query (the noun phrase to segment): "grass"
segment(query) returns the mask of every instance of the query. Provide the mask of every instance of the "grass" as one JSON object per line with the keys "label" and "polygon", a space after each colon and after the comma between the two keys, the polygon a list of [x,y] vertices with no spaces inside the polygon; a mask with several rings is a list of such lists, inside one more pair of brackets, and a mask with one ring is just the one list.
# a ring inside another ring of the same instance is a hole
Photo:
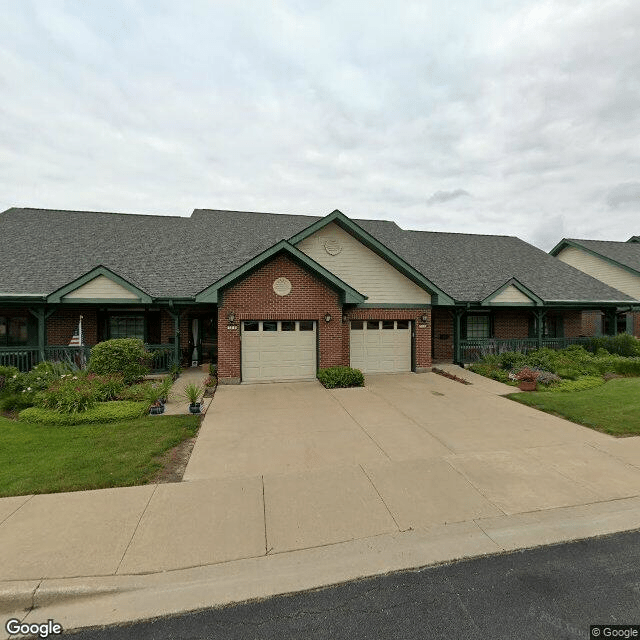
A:
{"label": "grass", "polygon": [[612,380],[594,389],[565,393],[534,392],[511,394],[507,397],[540,410],[560,416],[577,423],[616,436],[640,435],[640,378],[623,378]]}
{"label": "grass", "polygon": [[138,419],[108,424],[91,424],[72,426],[37,425],[13,421],[0,416],[0,497],[38,493],[50,493],[145,484],[161,466],[156,460],[158,456],[196,433],[199,425],[199,416],[147,416]]}

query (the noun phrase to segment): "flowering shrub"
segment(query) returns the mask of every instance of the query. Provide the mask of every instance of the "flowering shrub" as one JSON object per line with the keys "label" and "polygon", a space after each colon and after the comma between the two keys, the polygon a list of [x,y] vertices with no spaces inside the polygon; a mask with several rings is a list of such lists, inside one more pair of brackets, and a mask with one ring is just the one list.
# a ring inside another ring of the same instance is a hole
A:
{"label": "flowering shrub", "polygon": [[114,399],[124,390],[124,384],[121,377],[115,376],[99,376],[95,374],[79,373],[75,374],[67,373],[49,385],[47,389],[38,393],[36,397],[36,404],[41,407],[55,410],[64,413],[74,413],[92,408],[96,402],[102,402]]}
{"label": "flowering shrub", "polygon": [[518,371],[515,375],[515,379],[519,381],[529,381],[533,382],[536,381],[540,374],[540,372],[526,367]]}

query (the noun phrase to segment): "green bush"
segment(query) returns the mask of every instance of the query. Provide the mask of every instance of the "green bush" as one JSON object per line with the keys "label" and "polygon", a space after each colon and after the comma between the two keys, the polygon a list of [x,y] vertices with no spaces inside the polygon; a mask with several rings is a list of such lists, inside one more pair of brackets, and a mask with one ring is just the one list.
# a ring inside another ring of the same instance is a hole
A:
{"label": "green bush", "polygon": [[592,338],[589,343],[589,351],[596,352],[600,349],[604,349],[611,354],[627,357],[631,357],[640,356],[640,340],[628,334],[619,334],[615,336],[604,336]]}
{"label": "green bush", "polygon": [[470,366],[469,370],[480,375],[508,384],[515,384],[509,377],[509,372],[503,369],[499,365],[493,364],[487,364],[483,361],[482,363],[477,363]]}
{"label": "green bush", "polygon": [[498,356],[501,368],[509,372],[512,369],[524,366],[526,362],[526,355],[522,353],[516,352],[505,352]]}
{"label": "green bush", "polygon": [[325,388],[334,388],[359,387],[364,385],[364,377],[362,372],[358,369],[342,366],[318,369],[317,378],[322,383]]}
{"label": "green bush", "polygon": [[127,387],[119,394],[118,399],[134,401],[145,401],[149,398],[153,391],[151,382],[146,381],[144,382]]}
{"label": "green bush", "polygon": [[17,379],[20,372],[17,368],[13,367],[0,366],[0,394],[10,385],[11,385],[13,380]]}
{"label": "green bush", "polygon": [[547,392],[571,392],[582,391],[598,387],[605,383],[604,378],[597,376],[584,376],[574,380],[563,380],[560,382],[538,389]]}
{"label": "green bush", "polygon": [[122,338],[101,342],[92,348],[89,366],[89,370],[99,375],[120,375],[126,385],[131,384],[139,380],[149,373],[149,363],[151,359],[151,355],[145,348],[142,340],[133,338]]}
{"label": "green bush", "polygon": [[637,358],[618,358],[614,360],[612,364],[613,366],[612,371],[620,375],[635,376],[640,376],[640,358],[636,357]]}
{"label": "green bush", "polygon": [[21,392],[19,393],[8,393],[3,395],[0,399],[0,412],[20,411],[34,405],[35,399],[35,393]]}
{"label": "green bush", "polygon": [[559,368],[556,372],[557,375],[562,378],[572,380],[577,380],[581,375],[580,371],[574,369],[566,368]]}
{"label": "green bush", "polygon": [[60,412],[69,413],[84,411],[94,406],[96,402],[103,402],[116,399],[124,390],[125,386],[121,377],[115,375],[105,376],[99,376],[94,373],[79,372],[75,374],[66,374],[49,385],[47,389],[38,393],[36,397],[36,404],[43,408],[53,409]]}
{"label": "green bush", "polygon": [[148,410],[148,404],[143,402],[111,401],[112,402],[97,403],[94,407],[82,412],[70,413],[63,413],[50,409],[39,407],[33,407],[25,409],[19,413],[19,420],[24,422],[38,424],[57,426],[70,426],[82,424],[115,422],[136,419],[147,414]]}

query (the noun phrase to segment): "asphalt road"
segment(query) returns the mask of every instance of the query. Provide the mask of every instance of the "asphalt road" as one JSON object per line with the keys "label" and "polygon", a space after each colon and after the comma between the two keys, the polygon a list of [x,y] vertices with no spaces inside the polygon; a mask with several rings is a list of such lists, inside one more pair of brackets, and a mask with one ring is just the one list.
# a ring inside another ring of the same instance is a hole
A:
{"label": "asphalt road", "polygon": [[217,609],[213,609],[123,626],[82,631],[72,636],[74,640],[131,639],[142,640],[233,639],[346,639],[350,640],[369,639],[535,639],[589,638],[589,624],[640,624],[640,531],[508,554],[482,558],[359,581],[321,590]]}

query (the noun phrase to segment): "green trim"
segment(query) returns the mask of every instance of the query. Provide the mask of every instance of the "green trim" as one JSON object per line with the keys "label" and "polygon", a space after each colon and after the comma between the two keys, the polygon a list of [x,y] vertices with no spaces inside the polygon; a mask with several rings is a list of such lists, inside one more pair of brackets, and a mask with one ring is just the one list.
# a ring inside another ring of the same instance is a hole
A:
{"label": "green trim", "polygon": [[413,267],[357,224],[338,210],[334,210],[332,213],[317,221],[299,233],[289,238],[289,243],[296,245],[311,235],[333,222],[354,237],[361,243],[384,259],[405,276],[430,293],[433,297],[432,304],[447,305],[454,305],[454,300]]}
{"label": "green trim", "polygon": [[567,247],[571,247],[579,249],[600,259],[614,266],[616,266],[636,276],[640,276],[640,271],[626,265],[608,257],[592,249],[571,240],[564,239],[554,247],[549,253],[556,257],[561,250]]}
{"label": "green trim", "polygon": [[327,282],[342,293],[342,303],[361,304],[367,297],[357,291],[295,247],[286,240],[282,240],[228,274],[196,295],[196,302],[218,303],[220,291],[242,278],[247,276],[253,270],[279,253],[283,252],[288,254],[296,261]]}
{"label": "green trim", "polygon": [[432,304],[430,303],[419,304],[413,303],[363,303],[356,305],[356,308],[369,309],[373,308],[390,309],[427,309],[432,308]]}
{"label": "green trim", "polygon": [[28,295],[16,295],[6,294],[6,297],[0,294],[0,304],[19,304],[24,305],[25,302],[46,302],[46,294]]}
{"label": "green trim", "polygon": [[[152,298],[147,294],[107,268],[103,266],[98,266],[82,276],[62,287],[47,297],[47,302],[60,303],[106,303],[110,304],[117,303],[123,303],[130,304],[133,302],[152,303]],[[137,296],[138,300],[126,299],[81,299],[63,300],[64,296],[86,284],[101,275],[106,277],[115,283],[120,285],[130,292]]]}
{"label": "green trim", "polygon": [[[515,278],[511,278],[504,283],[504,284],[491,294],[481,301],[481,305],[502,306],[542,306],[544,301]],[[512,285],[515,288],[530,299],[532,303],[504,303],[500,302],[494,303],[490,301]]]}
{"label": "green trim", "polygon": [[626,241],[629,243],[640,243],[640,236],[633,236]]}

